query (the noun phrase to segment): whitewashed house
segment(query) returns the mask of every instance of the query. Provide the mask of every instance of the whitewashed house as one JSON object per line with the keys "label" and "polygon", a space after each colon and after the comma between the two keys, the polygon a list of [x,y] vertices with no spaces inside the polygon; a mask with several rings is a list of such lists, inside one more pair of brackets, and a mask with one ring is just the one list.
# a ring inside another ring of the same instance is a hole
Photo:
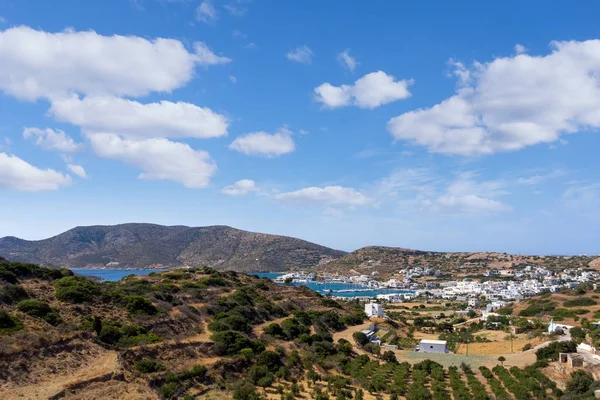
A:
{"label": "whitewashed house", "polygon": [[439,340],[432,340],[422,339],[419,344],[419,351],[426,353],[448,353],[447,341]]}
{"label": "whitewashed house", "polygon": [[384,311],[383,310],[383,306],[380,304],[371,302],[366,304],[365,305],[365,312],[368,317],[375,316],[380,317],[384,317],[385,315]]}

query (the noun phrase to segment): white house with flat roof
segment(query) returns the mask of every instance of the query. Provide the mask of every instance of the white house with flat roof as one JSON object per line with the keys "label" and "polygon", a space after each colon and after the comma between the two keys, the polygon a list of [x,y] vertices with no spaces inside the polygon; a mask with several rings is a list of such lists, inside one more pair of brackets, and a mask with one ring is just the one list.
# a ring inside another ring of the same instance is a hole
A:
{"label": "white house with flat roof", "polygon": [[368,317],[375,316],[380,317],[384,317],[385,315],[384,311],[383,310],[383,306],[380,304],[371,302],[366,304],[365,305],[365,312]]}
{"label": "white house with flat roof", "polygon": [[435,340],[421,339],[419,346],[419,351],[426,353],[448,353],[447,345],[447,341],[439,340]]}

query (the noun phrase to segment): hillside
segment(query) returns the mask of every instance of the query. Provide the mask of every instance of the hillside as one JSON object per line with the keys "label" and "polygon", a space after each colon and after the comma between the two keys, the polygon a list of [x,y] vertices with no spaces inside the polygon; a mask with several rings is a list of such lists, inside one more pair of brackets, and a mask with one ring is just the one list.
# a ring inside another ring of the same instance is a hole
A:
{"label": "hillside", "polygon": [[153,267],[210,266],[217,269],[225,269],[241,271],[283,271],[293,268],[309,268],[342,255],[346,253],[295,238],[244,231],[225,226],[192,227],[180,226],[165,226],[149,224],[125,224],[113,226],[100,226],[78,227],[48,239],[37,241],[29,241],[11,237],[0,238],[0,256],[16,261],[71,268],[81,268],[102,267],[109,263],[115,263],[110,268],[142,268]]}
{"label": "hillside", "polygon": [[600,290],[594,290],[592,284],[585,284],[576,289],[571,290],[565,289],[556,293],[544,293],[515,304],[509,308],[502,311],[504,313],[522,317],[533,318],[531,317],[541,318],[547,321],[552,319],[556,322],[564,323],[570,325],[576,325],[585,320],[590,321],[598,321],[600,318]]}
{"label": "hillside", "polygon": [[[49,269],[30,264],[13,263],[0,259],[0,398],[46,398],[145,399],[174,398],[204,390],[226,390],[247,374],[253,364],[281,367],[287,358],[286,376],[296,372],[299,357],[291,350],[330,339],[329,333],[363,321],[364,313],[324,298],[311,290],[289,286],[279,286],[270,281],[231,271],[220,272],[208,267],[129,277],[119,282],[99,283],[73,274],[68,270]],[[289,344],[275,352],[275,338],[264,333],[272,323],[280,329],[269,332],[283,341],[305,334],[305,344]],[[273,380],[273,373],[268,371],[263,378]],[[264,379],[260,386],[271,386]],[[252,373],[262,374],[262,369]]]}
{"label": "hillside", "polygon": [[484,252],[432,252],[390,247],[371,246],[362,248],[347,254],[329,263],[319,266],[318,270],[322,272],[346,274],[369,274],[375,270],[384,276],[396,273],[398,270],[417,267],[439,269],[443,274],[464,275],[477,275],[491,269],[504,269],[527,265],[540,266],[558,270],[568,268],[600,268],[599,258],[584,256],[542,256],[512,255],[504,253]]}
{"label": "hillside", "polygon": [[[217,271],[208,267],[176,270],[144,276],[130,276],[118,282],[95,282],[65,269],[48,269],[31,264],[13,263],[0,259],[0,399],[153,399],[215,400],[338,399],[388,400],[395,399],[470,399],[510,398],[525,399],[539,398],[558,399],[564,394],[541,370],[548,362],[525,368],[499,366],[494,358],[414,352],[382,348],[370,341],[362,331],[376,322],[381,328],[382,339],[393,340],[394,334],[413,342],[405,336],[406,319],[366,321],[359,302],[339,303],[303,287],[279,286],[270,281],[231,271]],[[588,381],[578,392],[586,395],[596,389]],[[557,355],[558,348],[552,348],[546,357]],[[474,364],[472,369],[462,360]]]}

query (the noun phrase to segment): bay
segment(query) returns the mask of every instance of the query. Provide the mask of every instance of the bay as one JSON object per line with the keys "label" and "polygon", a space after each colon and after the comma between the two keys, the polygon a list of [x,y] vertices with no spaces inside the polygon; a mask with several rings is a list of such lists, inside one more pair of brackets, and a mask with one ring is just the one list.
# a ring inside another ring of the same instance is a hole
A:
{"label": "bay", "polygon": [[87,276],[92,276],[97,277],[105,281],[117,281],[121,279],[126,276],[133,274],[138,275],[147,275],[152,272],[161,272],[164,270],[148,269],[122,270],[116,269],[73,269],[72,271],[76,274]]}
{"label": "bay", "polygon": [[[410,294],[414,296],[415,292],[410,290],[396,289],[373,289],[363,286],[354,284],[340,283],[310,282],[304,282],[300,283],[292,283],[293,286],[305,286],[323,295],[328,295],[351,298],[356,297],[371,297],[373,298],[380,294],[391,294],[395,293],[404,294]],[[280,276],[284,275],[284,273],[276,272],[263,272],[259,273],[250,273],[248,274],[263,278],[264,277],[273,280]]]}

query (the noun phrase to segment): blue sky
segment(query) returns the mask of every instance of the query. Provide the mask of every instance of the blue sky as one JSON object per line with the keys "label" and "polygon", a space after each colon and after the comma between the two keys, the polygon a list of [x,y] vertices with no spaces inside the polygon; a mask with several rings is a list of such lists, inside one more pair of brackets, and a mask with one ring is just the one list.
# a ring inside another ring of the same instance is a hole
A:
{"label": "blue sky", "polygon": [[78,225],[147,222],[196,226],[224,224],[247,230],[295,236],[347,251],[372,244],[435,250],[562,254],[597,253],[600,234],[600,161],[598,154],[600,119],[600,2],[583,0],[576,8],[546,1],[466,2],[345,2],[237,0],[106,0],[102,2],[7,0],[0,3],[0,234],[40,240]]}

